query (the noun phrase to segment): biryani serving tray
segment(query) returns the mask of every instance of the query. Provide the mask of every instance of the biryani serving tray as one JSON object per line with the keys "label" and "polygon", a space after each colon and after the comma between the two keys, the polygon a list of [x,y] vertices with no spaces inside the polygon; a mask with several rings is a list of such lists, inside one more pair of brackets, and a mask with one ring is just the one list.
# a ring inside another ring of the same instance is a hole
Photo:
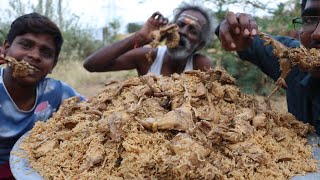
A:
{"label": "biryani serving tray", "polygon": [[[44,179],[37,171],[30,167],[29,163],[27,159],[22,157],[26,154],[25,153],[22,149],[19,148],[21,141],[30,133],[27,133],[22,136],[19,139],[15,144],[11,152],[10,159],[10,167],[12,172],[14,176],[17,180],[44,180]],[[313,133],[307,135],[308,143],[309,144],[314,146],[313,150],[313,154],[315,158],[319,161],[318,164],[318,170],[317,172],[307,173],[306,175],[293,177],[291,180],[319,180],[320,178],[320,146],[319,148],[320,142],[320,138],[317,134]]]}

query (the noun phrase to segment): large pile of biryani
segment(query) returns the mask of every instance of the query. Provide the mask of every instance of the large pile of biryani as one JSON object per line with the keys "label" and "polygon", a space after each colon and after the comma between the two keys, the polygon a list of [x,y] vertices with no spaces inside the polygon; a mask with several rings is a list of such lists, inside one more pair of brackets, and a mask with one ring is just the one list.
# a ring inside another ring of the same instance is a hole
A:
{"label": "large pile of biryani", "polygon": [[87,102],[78,102],[78,98],[72,98],[65,101],[59,110],[46,122],[38,122],[23,142],[20,147],[27,152],[27,157],[32,167],[46,179],[287,179],[299,174],[303,174],[317,170],[316,160],[312,156],[312,149],[307,143],[306,134],[312,130],[311,126],[298,121],[290,114],[268,110],[259,105],[253,96],[241,93],[233,78],[221,69],[214,69],[207,72],[192,71],[181,74],[174,74],[170,77],[149,75],[131,78],[123,82],[116,82],[107,84],[105,89]]}

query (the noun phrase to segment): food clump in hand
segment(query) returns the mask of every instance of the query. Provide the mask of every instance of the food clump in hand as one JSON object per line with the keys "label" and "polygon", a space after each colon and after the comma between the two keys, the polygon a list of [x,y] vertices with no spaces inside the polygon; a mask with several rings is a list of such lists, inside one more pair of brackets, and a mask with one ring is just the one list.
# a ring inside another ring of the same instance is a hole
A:
{"label": "food clump in hand", "polygon": [[260,38],[266,41],[265,45],[270,45],[273,49],[273,53],[279,60],[280,68],[281,72],[280,76],[277,81],[276,84],[277,85],[268,97],[267,99],[269,99],[280,87],[285,86],[286,88],[286,84],[285,79],[293,67],[297,65],[303,70],[308,71],[314,68],[320,67],[320,51],[314,48],[308,49],[302,45],[300,47],[296,48],[291,48],[287,47],[280,42],[274,39],[268,35],[264,33],[260,32],[259,35]]}
{"label": "food clump in hand", "polygon": [[163,26],[159,29],[151,32],[150,35],[152,39],[152,42],[149,44],[151,48],[148,54],[146,55],[149,62],[152,62],[151,53],[160,43],[161,41],[165,39],[166,41],[165,43],[168,48],[173,48],[178,46],[180,40],[179,31],[179,27],[175,24],[171,24]]}

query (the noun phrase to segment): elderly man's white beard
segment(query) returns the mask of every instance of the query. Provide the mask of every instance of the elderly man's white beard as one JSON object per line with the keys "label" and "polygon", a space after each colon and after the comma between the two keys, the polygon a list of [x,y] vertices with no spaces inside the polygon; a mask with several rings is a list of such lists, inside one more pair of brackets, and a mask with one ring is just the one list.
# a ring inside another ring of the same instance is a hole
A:
{"label": "elderly man's white beard", "polygon": [[173,58],[171,59],[178,60],[187,60],[188,57],[195,53],[195,49],[196,49],[198,44],[192,45],[188,39],[186,37],[182,36],[180,38],[180,42],[178,47],[174,48],[168,48],[168,54]]}

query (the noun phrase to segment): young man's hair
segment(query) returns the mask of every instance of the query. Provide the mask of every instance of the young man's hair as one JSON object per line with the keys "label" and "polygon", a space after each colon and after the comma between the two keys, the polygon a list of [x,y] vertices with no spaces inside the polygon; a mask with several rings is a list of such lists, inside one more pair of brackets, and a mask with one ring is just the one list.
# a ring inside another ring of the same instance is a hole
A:
{"label": "young man's hair", "polygon": [[201,35],[201,39],[204,43],[205,41],[205,45],[208,45],[213,38],[214,33],[214,16],[213,16],[211,11],[201,6],[194,3],[193,4],[189,4],[185,2],[183,2],[179,7],[174,10],[174,15],[173,22],[176,22],[179,17],[184,11],[191,10],[196,11],[200,13],[204,16],[206,20],[206,24],[203,27],[203,29]]}
{"label": "young man's hair", "polygon": [[26,14],[19,17],[14,21],[12,23],[9,31],[6,37],[6,39],[10,45],[12,43],[16,37],[27,33],[35,33],[37,34],[42,33],[51,35],[53,37],[55,46],[55,61],[57,61],[63,42],[63,39],[60,30],[54,22],[52,22],[49,18],[44,16],[37,13],[29,13],[31,14]]}

